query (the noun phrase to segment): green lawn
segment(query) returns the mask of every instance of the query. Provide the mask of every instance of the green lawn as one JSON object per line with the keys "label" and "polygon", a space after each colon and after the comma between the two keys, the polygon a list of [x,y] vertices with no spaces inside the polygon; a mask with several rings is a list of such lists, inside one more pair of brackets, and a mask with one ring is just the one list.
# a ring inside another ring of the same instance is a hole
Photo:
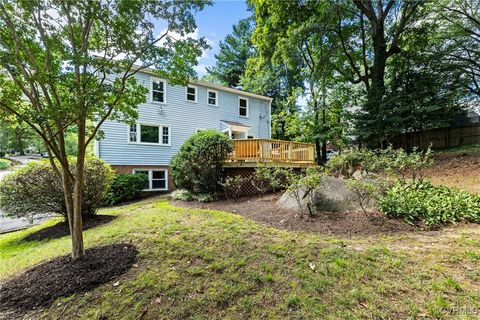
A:
{"label": "green lawn", "polygon": [[[131,269],[127,274],[88,293],[61,299],[48,309],[33,313],[31,318],[72,319],[241,319],[270,318],[308,319],[413,318],[425,316],[448,319],[445,308],[452,307],[480,308],[480,229],[475,226],[446,230],[432,234],[413,234],[383,237],[341,238],[283,231],[267,227],[233,214],[224,212],[177,208],[170,205],[161,197],[126,206],[100,210],[102,214],[115,214],[119,217],[109,224],[85,231],[86,247],[123,241],[135,244],[140,249],[138,266]],[[0,236],[0,279],[4,279],[44,260],[70,252],[69,237],[49,241],[21,243],[20,238],[44,226]],[[473,319],[476,315],[464,316]],[[118,280],[120,285],[112,286]]]}

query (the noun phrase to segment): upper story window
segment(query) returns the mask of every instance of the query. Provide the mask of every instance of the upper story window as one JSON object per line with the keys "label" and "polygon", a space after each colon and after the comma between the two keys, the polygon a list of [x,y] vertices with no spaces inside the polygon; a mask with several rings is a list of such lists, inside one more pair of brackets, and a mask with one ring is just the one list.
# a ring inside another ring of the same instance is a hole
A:
{"label": "upper story window", "polygon": [[207,101],[208,105],[213,106],[218,106],[218,92],[213,90],[207,90]]}
{"label": "upper story window", "polygon": [[166,125],[162,125],[146,124],[138,123],[129,127],[129,143],[142,143],[151,144],[166,145],[170,145],[171,140],[170,131],[170,127]]}
{"label": "upper story window", "polygon": [[239,111],[239,116],[242,117],[248,117],[248,103],[249,105],[248,99],[239,97],[239,106],[238,104]]}
{"label": "upper story window", "polygon": [[151,101],[153,102],[162,103],[166,103],[166,81],[161,79],[151,78]]}
{"label": "upper story window", "polygon": [[197,87],[195,86],[187,86],[186,91],[186,100],[189,101],[193,102],[197,102]]}

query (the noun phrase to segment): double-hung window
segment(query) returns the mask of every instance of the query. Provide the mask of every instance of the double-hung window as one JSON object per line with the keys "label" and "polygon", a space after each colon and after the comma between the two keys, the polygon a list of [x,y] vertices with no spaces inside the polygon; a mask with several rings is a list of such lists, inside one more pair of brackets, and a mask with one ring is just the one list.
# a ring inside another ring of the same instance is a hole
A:
{"label": "double-hung window", "polygon": [[192,86],[188,85],[186,89],[186,100],[192,102],[197,102],[197,88],[196,86]]}
{"label": "double-hung window", "polygon": [[171,141],[171,131],[169,126],[165,125],[149,124],[138,123],[134,125],[130,125],[129,130],[129,143],[149,144],[153,144],[169,146]]}
{"label": "double-hung window", "polygon": [[239,116],[242,117],[248,117],[248,99],[239,97],[239,106],[238,104]]}
{"label": "double-hung window", "polygon": [[166,103],[166,81],[161,79],[151,78],[151,101],[155,103],[162,103],[162,104]]}
{"label": "double-hung window", "polygon": [[207,90],[207,101],[208,105],[213,106],[218,106],[218,92],[213,90]]}
{"label": "double-hung window", "polygon": [[141,174],[146,176],[147,180],[143,190],[148,191],[164,191],[168,190],[168,174],[167,170],[158,169],[134,169],[133,172],[135,174]]}

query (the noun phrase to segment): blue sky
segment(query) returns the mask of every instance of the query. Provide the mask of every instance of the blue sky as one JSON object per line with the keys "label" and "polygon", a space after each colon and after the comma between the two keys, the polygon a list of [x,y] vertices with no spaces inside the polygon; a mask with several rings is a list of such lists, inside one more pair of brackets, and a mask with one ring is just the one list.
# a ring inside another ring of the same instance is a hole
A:
{"label": "blue sky", "polygon": [[196,15],[196,19],[199,37],[205,37],[212,48],[206,51],[199,60],[199,64],[196,69],[196,70],[200,79],[205,73],[205,67],[215,65],[215,59],[214,54],[218,53],[219,49],[219,42],[223,40],[225,36],[232,32],[232,26],[240,20],[249,16],[251,14],[247,10],[247,6],[246,1],[234,0],[216,0],[212,6],[208,6]]}

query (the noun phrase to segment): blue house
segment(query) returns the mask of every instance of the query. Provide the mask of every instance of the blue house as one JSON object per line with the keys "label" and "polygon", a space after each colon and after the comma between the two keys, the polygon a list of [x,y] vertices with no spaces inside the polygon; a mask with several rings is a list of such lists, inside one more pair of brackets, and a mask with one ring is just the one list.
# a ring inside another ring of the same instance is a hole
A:
{"label": "blue house", "polygon": [[104,134],[104,139],[95,142],[94,149],[95,155],[109,164],[119,173],[136,173],[148,175],[149,181],[146,190],[157,191],[165,191],[173,189],[173,184],[169,176],[169,166],[172,158],[178,151],[180,147],[187,138],[200,130],[209,129],[218,129],[233,139],[271,139],[271,98],[209,83],[204,81],[192,80],[187,87],[172,85],[165,80],[157,77],[153,70],[144,69],[136,74],[137,81],[147,87],[149,91],[147,102],[138,106],[138,119],[136,124],[131,126],[124,123],[112,121],[107,121],[100,127]]}

